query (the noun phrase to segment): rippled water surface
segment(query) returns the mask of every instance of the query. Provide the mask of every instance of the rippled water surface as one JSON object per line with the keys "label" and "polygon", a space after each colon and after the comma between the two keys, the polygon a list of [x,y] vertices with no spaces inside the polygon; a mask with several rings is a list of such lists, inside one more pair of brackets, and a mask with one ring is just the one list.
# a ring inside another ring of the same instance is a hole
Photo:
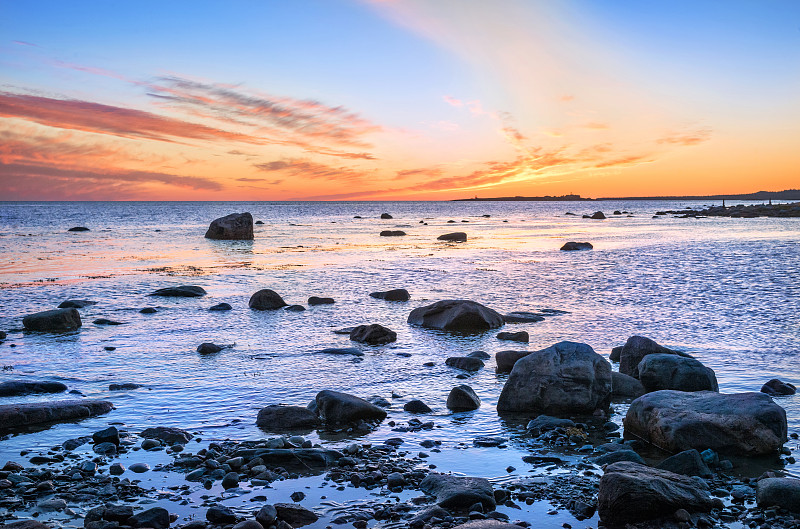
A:
{"label": "rippled water surface", "polygon": [[[202,430],[207,438],[253,439],[265,436],[253,425],[258,408],[274,403],[306,405],[320,389],[340,390],[363,396],[380,395],[392,400],[391,419],[409,420],[401,405],[410,398],[420,398],[434,408],[435,436],[450,445],[482,435],[513,435],[520,426],[501,422],[494,407],[505,378],[494,373],[494,360],[467,381],[484,401],[477,412],[451,414],[443,405],[458,373],[444,365],[444,359],[473,351],[536,350],[562,340],[583,341],[604,355],[635,333],[648,336],[663,344],[689,351],[716,371],[722,392],[756,391],[771,377],[800,386],[800,219],[652,218],[655,211],[702,203],[597,202],[201,203],[0,203],[0,327],[10,335],[0,346],[1,379],[58,379],[89,397],[111,399],[117,408],[110,415],[0,441],[0,452],[50,445],[117,421],[135,430],[159,424]],[[473,299],[499,311],[553,309],[568,311],[539,323],[507,325],[505,330],[527,330],[532,338],[528,345],[499,341],[493,332],[469,336],[455,336],[408,326],[406,319],[412,308],[450,298]],[[80,310],[84,325],[78,332],[61,335],[20,333],[22,315],[53,308],[66,299],[91,299],[98,304]],[[365,323],[379,323],[397,332],[397,342],[381,347],[360,346],[364,359],[316,354],[317,349],[354,345],[332,330]],[[237,211],[249,211],[260,221],[253,242],[210,241],[202,237],[211,219]],[[311,307],[303,313],[249,311],[249,295],[262,288],[273,288],[289,303],[305,304],[309,296],[333,296],[335,305]],[[205,298],[189,299],[147,297],[157,287],[197,284],[209,291]],[[369,291],[407,288],[413,299],[406,304],[370,299]],[[779,399],[795,432],[800,426],[800,396]],[[202,341],[233,345],[217,354],[203,357],[195,350]],[[436,236],[450,231],[465,231],[470,239],[461,245],[436,241]],[[467,473],[469,463],[442,452],[442,467]],[[560,252],[558,247],[570,240],[592,242],[593,251]],[[147,386],[134,391],[109,392],[108,383],[134,382]],[[604,221],[583,219],[580,215],[602,209],[610,217]],[[234,306],[230,312],[209,312],[207,307],[225,301]],[[96,326],[91,321],[102,317],[126,323],[118,326]],[[404,229],[406,237],[378,237],[383,229]],[[378,441],[394,435],[388,427],[366,436]],[[495,474],[502,461],[471,472]],[[18,397],[3,402],[75,397]],[[71,226],[88,226],[91,232],[67,232]],[[139,314],[145,305],[158,308],[157,314]],[[394,220],[379,220],[381,212],[392,213]],[[631,212],[633,216],[609,214],[616,209]]]}

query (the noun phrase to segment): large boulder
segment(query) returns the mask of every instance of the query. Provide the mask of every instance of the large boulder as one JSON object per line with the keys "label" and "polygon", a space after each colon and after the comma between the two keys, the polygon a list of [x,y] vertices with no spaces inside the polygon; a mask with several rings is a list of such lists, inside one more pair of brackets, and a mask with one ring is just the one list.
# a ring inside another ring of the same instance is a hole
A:
{"label": "large boulder", "polygon": [[41,393],[59,393],[67,390],[67,386],[61,382],[39,381],[26,381],[8,381],[0,383],[0,397],[13,396]]}
{"label": "large boulder", "polygon": [[82,399],[75,400],[65,400],[50,402],[41,402],[33,403],[0,405],[0,425],[4,428],[11,428],[51,422],[72,421],[107,413],[113,409],[113,405],[110,401]]}
{"label": "large boulder", "polygon": [[315,396],[316,408],[321,419],[329,426],[340,426],[357,423],[361,421],[371,422],[376,421],[382,421],[387,415],[385,410],[361,398],[344,393],[328,390],[322,390]]}
{"label": "large boulder", "polygon": [[640,336],[632,336],[625,343],[620,352],[619,363],[620,361],[619,371],[630,376],[638,378],[638,366],[644,357],[651,354],[672,354],[692,358],[688,354],[673,350],[660,345],[654,341],[648,338]]}
{"label": "large boulder", "polygon": [[276,310],[286,306],[286,303],[279,294],[270,289],[262,289],[252,295],[249,301],[249,307],[254,310],[264,311],[269,310]]}
{"label": "large boulder", "polygon": [[614,371],[612,371],[612,397],[627,398],[633,397],[634,398],[641,396],[646,392],[644,387],[641,382],[637,379],[628,375]]}
{"label": "large boulder", "polygon": [[350,334],[350,340],[371,345],[381,345],[393,342],[397,340],[397,334],[389,329],[378,324],[372,324],[368,325],[361,325],[354,328]]}
{"label": "large boulder", "polygon": [[244,213],[235,213],[213,220],[210,225],[205,235],[205,238],[220,240],[254,240],[253,227],[253,220],[252,215],[248,212]]}
{"label": "large boulder", "polygon": [[485,511],[493,510],[496,505],[492,485],[487,479],[474,477],[463,477],[431,472],[421,482],[419,488],[425,493],[436,497],[436,503],[440,506],[447,509],[465,510],[477,503],[481,503]]}
{"label": "large boulder", "polygon": [[272,431],[309,430],[316,428],[320,423],[318,415],[306,407],[298,406],[270,405],[259,411],[257,416],[256,425],[265,430]]}
{"label": "large boulder", "polygon": [[504,323],[503,318],[499,313],[477,302],[466,300],[445,300],[412,310],[408,318],[408,323],[424,327],[449,331],[466,332],[479,332],[501,327]]}
{"label": "large boulder", "polygon": [[610,526],[617,526],[670,516],[678,509],[684,509],[691,512],[708,512],[720,504],[709,496],[707,484],[700,478],[686,476],[632,462],[617,462],[607,466],[599,484],[598,497],[598,512],[603,523]]}
{"label": "large boulder", "polygon": [[168,287],[159,289],[150,294],[150,296],[171,297],[201,297],[207,294],[207,293],[202,287],[190,285],[181,285],[183,286]]}
{"label": "large boulder", "polygon": [[565,341],[527,355],[516,362],[500,395],[497,406],[498,412],[516,412],[545,413],[551,415],[591,414],[597,409],[606,408],[610,402],[611,390],[611,364],[586,344]]}
{"label": "large boulder", "polygon": [[763,508],[767,508],[773,506],[779,507],[795,513],[800,513],[800,479],[792,478],[767,478],[757,481],[756,500],[758,505]]}
{"label": "large boulder", "polygon": [[447,399],[446,404],[447,408],[454,411],[469,411],[477,409],[480,407],[481,402],[479,398],[471,387],[467,385],[459,385],[452,389]]}
{"label": "large boulder", "polygon": [[644,357],[638,366],[639,379],[647,392],[662,390],[697,391],[718,391],[718,384],[713,370],[705,366],[696,359],[684,357],[673,354],[651,354]]}
{"label": "large boulder", "polygon": [[65,332],[74,331],[81,327],[82,323],[78,310],[74,308],[67,308],[63,309],[57,309],[40,312],[23,317],[23,325],[26,330],[44,332]]}
{"label": "large boulder", "polygon": [[623,422],[626,436],[644,440],[668,452],[678,452],[694,448],[701,451],[710,448],[719,453],[734,455],[753,456],[777,453],[787,439],[787,423],[785,410],[774,403],[770,397],[762,393],[721,394],[709,391],[701,392],[686,392],[671,390],[663,390],[646,394],[633,401]]}

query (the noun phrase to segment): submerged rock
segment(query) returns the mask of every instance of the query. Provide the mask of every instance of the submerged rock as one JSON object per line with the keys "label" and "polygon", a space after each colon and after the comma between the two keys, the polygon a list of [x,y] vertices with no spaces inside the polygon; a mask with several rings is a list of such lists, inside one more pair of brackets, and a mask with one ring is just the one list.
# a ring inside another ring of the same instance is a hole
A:
{"label": "submerged rock", "polygon": [[393,290],[378,292],[373,292],[369,294],[369,296],[378,299],[382,299],[388,301],[407,301],[410,299],[410,295],[406,289],[393,289]]}
{"label": "submerged rock", "polygon": [[378,324],[372,324],[370,325],[361,325],[354,328],[350,334],[350,340],[363,343],[370,345],[381,345],[393,342],[397,340],[397,334],[389,329]]}
{"label": "submerged rock", "polygon": [[109,390],[112,391],[131,390],[140,388],[145,386],[140,384],[132,383],[113,383],[109,385]]}
{"label": "submerged rock", "polygon": [[308,430],[316,428],[321,424],[318,415],[306,407],[296,406],[274,405],[269,405],[259,411],[256,421],[256,425],[263,429],[270,431],[301,430]]}
{"label": "submerged rock", "polygon": [[290,305],[286,306],[284,310],[290,312],[302,312],[306,310],[304,306],[296,304],[292,305]]}
{"label": "submerged rock", "polygon": [[18,381],[8,381],[0,383],[0,397],[15,396],[42,393],[59,393],[67,390],[67,386],[61,382],[41,381],[29,381],[22,380]]}
{"label": "submerged rock", "polygon": [[454,242],[466,242],[467,238],[467,234],[463,232],[452,232],[454,233],[449,233],[441,235],[436,239],[438,240]]}
{"label": "submerged rock", "polygon": [[382,213],[380,217],[382,219],[393,219],[393,216],[387,213]]}
{"label": "submerged rock", "polygon": [[319,297],[313,296],[309,297],[307,302],[309,306],[313,306],[329,304],[335,304],[335,299],[328,297]]}
{"label": "submerged rock", "polygon": [[113,405],[110,401],[81,399],[79,400],[65,400],[59,401],[0,405],[0,428],[11,428],[51,422],[73,421],[106,413],[113,409]]}
{"label": "submerged rock", "polygon": [[479,332],[500,327],[504,324],[503,317],[495,311],[477,302],[466,300],[445,300],[412,310],[408,318],[409,324],[430,328],[450,331],[467,332]]}
{"label": "submerged rock", "polygon": [[168,287],[159,289],[150,294],[150,296],[171,297],[202,297],[208,293],[201,287],[192,285],[181,285],[183,286]]}
{"label": "submerged rock", "polygon": [[671,354],[691,358],[688,354],[673,350],[660,345],[654,341],[648,338],[640,336],[632,336],[626,342],[620,351],[619,365],[619,371],[624,374],[638,378],[639,375],[638,366],[645,356],[652,354]]}
{"label": "submerged rock", "polygon": [[249,307],[254,310],[264,311],[269,310],[276,310],[288,306],[281,296],[271,289],[262,289],[252,295],[249,301]]}
{"label": "submerged rock", "polygon": [[398,230],[382,230],[379,235],[383,237],[403,236],[407,235],[404,231]]}
{"label": "submerged rock", "polygon": [[638,366],[639,379],[647,392],[662,390],[697,391],[718,391],[718,386],[714,371],[695,359],[671,354],[649,354],[642,359]]}
{"label": "submerged rock", "polygon": [[210,225],[204,237],[216,240],[254,240],[253,227],[253,220],[252,215],[248,212],[244,213],[235,213],[213,220]]}
{"label": "submerged rock", "polygon": [[524,331],[520,331],[518,332],[502,332],[498,333],[496,337],[501,340],[512,341],[527,343],[529,342],[529,336],[528,332]]}
{"label": "submerged rock", "polygon": [[515,311],[502,316],[505,323],[532,323],[544,321],[545,317],[539,313],[520,311]]}
{"label": "submerged rock", "polygon": [[160,426],[146,429],[140,433],[140,437],[148,439],[157,439],[163,441],[168,444],[185,444],[194,437],[192,434],[179,428]]}
{"label": "submerged rock", "polygon": [[152,307],[145,307],[140,310],[139,313],[144,314],[153,314],[158,312],[158,310]]}
{"label": "submerged rock", "polygon": [[320,419],[330,426],[338,426],[352,424],[362,421],[381,421],[386,418],[387,412],[379,407],[374,405],[363,399],[349,394],[328,390],[322,390],[315,397],[316,406]]}
{"label": "submerged rock", "polygon": [[456,411],[471,411],[479,408],[481,404],[481,401],[473,389],[467,385],[460,385],[453,388],[449,394],[446,403],[447,408]]}
{"label": "submerged rock", "polygon": [[590,414],[595,410],[607,408],[610,401],[611,391],[611,365],[586,344],[571,342],[560,342],[546,349],[534,352],[520,359],[516,362],[500,395],[497,406],[498,412],[525,412],[544,413],[553,415]]}
{"label": "submerged rock", "polygon": [[776,454],[787,439],[787,423],[785,411],[768,396],[762,393],[721,394],[714,392],[683,392],[669,389],[646,394],[633,401],[624,420],[625,435],[641,439],[669,452],[678,452],[694,448],[699,450],[710,449],[725,454],[748,456]]}
{"label": "submerged rock", "polygon": [[603,220],[607,218],[606,217],[602,211],[597,211],[590,216],[591,219],[599,220]]}
{"label": "submerged rock", "polygon": [[431,408],[419,399],[413,399],[406,403],[403,408],[406,412],[417,414],[423,414],[432,412]]}
{"label": "submerged rock", "polygon": [[100,319],[95,319],[92,323],[96,325],[112,325],[110,326],[118,325],[122,325],[125,323],[123,322],[119,322],[117,321],[104,318],[98,318]]}
{"label": "submerged rock", "polygon": [[74,331],[81,327],[82,323],[78,310],[74,308],[67,308],[63,309],[57,309],[40,312],[23,317],[23,325],[25,329],[29,331],[50,332],[65,332]]}
{"label": "submerged rock", "polygon": [[200,344],[197,348],[197,352],[201,354],[213,354],[221,351],[224,347],[209,342]]}
{"label": "submerged rock", "polygon": [[208,309],[210,311],[227,311],[232,310],[232,306],[227,303],[223,302],[213,306]]}
{"label": "submerged rock", "polygon": [[487,479],[474,477],[463,477],[431,472],[420,483],[419,488],[425,493],[435,496],[437,504],[443,508],[460,510],[468,508],[479,502],[486,511],[493,510],[496,505],[492,485]]}
{"label": "submerged rock", "polygon": [[364,353],[360,350],[354,347],[347,348],[328,348],[317,351],[316,352],[320,354],[345,355],[357,356],[358,357],[364,356]]}
{"label": "submerged rock", "polygon": [[778,379],[772,379],[761,387],[760,391],[769,395],[776,396],[783,396],[794,395],[796,392],[796,387],[792,384],[783,382]]}
{"label": "submerged rock", "polygon": [[58,308],[74,308],[78,309],[97,304],[97,302],[88,300],[71,299],[61,302],[58,306]]}
{"label": "submerged rock", "polygon": [[76,227],[72,227],[67,230],[69,232],[84,232],[89,231],[91,230],[87,227],[82,226],[78,226]]}
{"label": "submerged rock", "polygon": [[478,371],[484,367],[484,363],[481,359],[473,357],[450,357],[446,359],[445,364],[450,367],[467,371]]}
{"label": "submerged rock", "polygon": [[593,249],[593,245],[588,242],[567,242],[559,249],[562,251],[572,251],[589,250]]}

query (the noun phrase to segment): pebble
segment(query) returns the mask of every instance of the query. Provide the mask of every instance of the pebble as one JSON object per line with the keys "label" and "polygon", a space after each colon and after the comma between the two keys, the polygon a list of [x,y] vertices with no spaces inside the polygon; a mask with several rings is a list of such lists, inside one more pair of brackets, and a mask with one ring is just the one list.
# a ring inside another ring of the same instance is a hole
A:
{"label": "pebble", "polygon": [[129,466],[129,470],[135,473],[142,473],[146,472],[150,470],[150,466],[146,463],[135,463]]}

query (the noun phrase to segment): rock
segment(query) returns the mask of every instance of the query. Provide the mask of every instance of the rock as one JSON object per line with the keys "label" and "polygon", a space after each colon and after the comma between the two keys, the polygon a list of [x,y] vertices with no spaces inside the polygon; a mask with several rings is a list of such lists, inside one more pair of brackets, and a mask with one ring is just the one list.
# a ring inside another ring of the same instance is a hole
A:
{"label": "rock", "polygon": [[344,328],[338,329],[331,331],[335,334],[342,335],[350,335],[355,328],[356,327],[348,327]]}
{"label": "rock", "polygon": [[384,237],[403,236],[407,235],[404,231],[398,230],[384,230],[380,232],[380,236]]}
{"label": "rock", "polygon": [[410,299],[410,295],[406,289],[394,289],[389,291],[377,292],[373,292],[369,294],[369,296],[378,299],[382,299],[388,301],[407,301]]}
{"label": "rock", "polygon": [[158,426],[160,427],[148,428],[140,433],[141,438],[154,439],[158,439],[168,444],[185,444],[192,439],[193,435],[186,431],[178,428]]}
{"label": "rock", "polygon": [[718,386],[714,371],[695,359],[671,354],[651,354],[644,357],[638,366],[639,379],[647,392],[662,390],[697,391],[718,391]]}
{"label": "rock", "polygon": [[794,395],[796,392],[796,387],[792,384],[783,382],[778,379],[772,379],[763,385],[760,391],[772,396],[781,396]]}
{"label": "rock", "polygon": [[62,400],[58,401],[0,405],[0,424],[5,428],[11,428],[51,422],[73,421],[106,413],[113,409],[113,405],[110,401],[83,399],[76,400]]}
{"label": "rock", "polygon": [[436,239],[438,240],[454,242],[466,242],[467,238],[466,233],[462,232],[452,232],[454,233],[449,233],[441,235]]}
{"label": "rock", "polygon": [[190,285],[181,285],[183,286],[169,287],[159,289],[150,294],[150,296],[169,297],[201,297],[207,294],[207,293],[202,287]]}
{"label": "rock", "polygon": [[124,473],[126,469],[125,466],[118,462],[113,464],[109,467],[109,474],[116,476],[120,475]]}
{"label": "rock", "polygon": [[[339,451],[314,448],[260,448],[258,449],[243,449],[235,452],[236,457],[242,457],[246,459],[260,458],[267,467],[279,466],[305,472],[310,469],[325,468],[334,464],[343,456]],[[281,447],[284,446],[282,438],[278,438]]]}
{"label": "rock", "polygon": [[512,524],[493,519],[485,519],[481,520],[473,520],[456,526],[452,529],[518,529],[521,525]]}
{"label": "rock", "polygon": [[389,329],[378,324],[372,324],[370,325],[361,325],[354,328],[350,334],[350,340],[371,345],[381,345],[396,341],[398,335]]}
{"label": "rock", "polygon": [[4,529],[50,529],[49,525],[33,520],[22,520],[20,521],[10,522],[3,525]]}
{"label": "rock", "polygon": [[602,211],[598,211],[594,213],[589,217],[592,219],[598,220],[602,220],[606,219],[606,217],[603,213]]}
{"label": "rock", "polygon": [[65,332],[74,331],[81,327],[82,323],[78,310],[74,308],[68,308],[64,309],[57,309],[35,313],[24,317],[23,322],[24,329],[29,331],[50,332]]}
{"label": "rock", "polygon": [[158,312],[158,310],[152,307],[145,307],[140,310],[139,313],[144,314],[153,314]]}
{"label": "rock", "polygon": [[496,337],[501,340],[513,341],[520,342],[529,343],[529,336],[528,332],[524,331],[520,331],[518,332],[502,332],[498,333]]}
{"label": "rock", "polygon": [[638,369],[639,364],[645,356],[652,354],[672,354],[691,358],[691,356],[684,353],[669,349],[658,344],[654,341],[648,338],[640,336],[632,336],[626,342],[620,352],[620,361],[619,371],[624,374],[638,378],[639,374]]}
{"label": "rock", "polygon": [[461,477],[431,472],[422,481],[419,486],[420,490],[436,497],[436,503],[443,508],[461,510],[469,508],[476,503],[480,503],[486,511],[493,510],[496,505],[492,486],[487,479],[474,477]]}
{"label": "rock", "polygon": [[236,517],[232,510],[228,507],[223,505],[213,505],[206,511],[206,519],[213,524],[230,524],[235,523]]}
{"label": "rock", "polygon": [[51,498],[53,499],[43,500],[38,502],[37,507],[43,511],[62,511],[67,508],[67,504],[65,500],[58,498]]}
{"label": "rock", "polygon": [[511,371],[515,363],[520,359],[532,353],[529,351],[523,351],[503,350],[505,351],[500,351],[495,354],[496,370],[499,373],[507,373]]}
{"label": "rock", "polygon": [[227,311],[232,310],[232,306],[227,303],[224,302],[214,305],[207,310],[211,311]]}
{"label": "rock", "polygon": [[127,524],[133,527],[146,527],[156,529],[165,529],[169,527],[170,523],[170,514],[164,507],[154,507],[137,514],[128,519]]}
{"label": "rock", "polygon": [[477,371],[484,367],[484,362],[478,358],[470,357],[450,357],[446,359],[446,365],[450,367],[467,371]]}
{"label": "rock", "polygon": [[590,458],[590,461],[600,466],[611,464],[623,461],[636,463],[644,465],[645,463],[641,456],[631,449],[624,449],[622,450],[614,450],[598,456]]}
{"label": "rock", "polygon": [[16,396],[40,393],[59,393],[67,390],[67,386],[60,382],[38,381],[27,381],[22,380],[18,381],[8,381],[0,383],[0,397]]}
{"label": "rock", "polygon": [[559,249],[562,251],[572,251],[589,250],[593,249],[593,245],[588,242],[567,242]]}
{"label": "rock", "polygon": [[277,518],[277,511],[273,505],[266,504],[256,513],[255,517],[256,521],[260,523],[265,529],[267,528],[275,522]]}
{"label": "rock", "polygon": [[111,426],[103,430],[98,431],[92,434],[92,438],[93,442],[97,444],[102,443],[112,443],[115,445],[119,445],[120,441],[119,431],[115,426]]}
{"label": "rock", "polygon": [[89,231],[91,230],[87,227],[79,226],[75,227],[72,227],[67,230],[69,232],[84,232]]}
{"label": "rock", "polygon": [[328,390],[318,392],[315,399],[320,419],[329,425],[344,425],[356,423],[360,421],[382,421],[387,415],[386,411],[358,397],[344,393]]}
{"label": "rock", "polygon": [[125,323],[104,318],[100,318],[99,319],[95,319],[92,323],[96,325],[122,325]]}
{"label": "rock", "polygon": [[290,312],[302,312],[306,310],[305,306],[294,304],[296,305],[290,305],[286,306],[284,310]]}
{"label": "rock", "polygon": [[387,213],[382,213],[380,217],[382,219],[393,219],[393,216]]}
{"label": "rock", "polygon": [[477,358],[483,360],[487,360],[491,358],[491,355],[483,351],[473,351],[466,355],[467,357],[472,358]]}
{"label": "rock", "polygon": [[228,472],[223,478],[221,483],[222,487],[226,490],[239,487],[239,476],[237,472]]}
{"label": "rock", "polygon": [[119,384],[113,383],[109,385],[109,390],[112,391],[131,390],[140,388],[145,386],[140,384],[132,383],[123,383]]}
{"label": "rock", "polygon": [[299,505],[286,503],[276,503],[274,506],[277,512],[278,518],[286,522],[294,528],[304,526],[316,522],[319,518],[314,512]]}
{"label": "rock", "polygon": [[287,305],[280,295],[270,289],[262,289],[252,295],[249,301],[249,307],[254,310],[264,311],[269,310],[276,310],[284,307]]}
{"label": "rock", "polygon": [[685,392],[670,390],[663,390],[643,395],[633,401],[624,420],[625,435],[646,441],[668,452],[678,452],[694,448],[700,450],[710,448],[715,451],[732,455],[754,456],[778,453],[787,438],[786,412],[763,393],[720,394],[715,392]]}
{"label": "rock", "polygon": [[134,514],[132,506],[128,505],[124,505],[106,504],[104,512],[102,514],[102,518],[109,521],[124,522],[131,518]]}
{"label": "rock", "polygon": [[333,298],[325,297],[319,297],[313,296],[308,298],[308,305],[313,306],[329,304],[334,304],[335,300]]}
{"label": "rock", "polygon": [[601,521],[607,525],[614,526],[654,519],[671,515],[677,510],[682,508],[692,512],[706,512],[717,506],[716,502],[709,496],[706,483],[699,478],[685,476],[631,462],[618,462],[607,466],[599,484],[598,499],[598,509]]}
{"label": "rock", "polygon": [[756,499],[758,506],[765,508],[776,506],[794,513],[800,513],[800,479],[792,478],[767,478],[759,480],[757,484]]}
{"label": "rock", "polygon": [[430,328],[450,331],[467,332],[479,332],[500,327],[504,324],[502,316],[495,311],[477,302],[465,300],[445,300],[412,310],[408,318],[409,324]]}
{"label": "rock", "polygon": [[413,399],[406,403],[403,408],[406,412],[417,414],[423,414],[432,412],[432,409],[419,399]]}
{"label": "rock", "polygon": [[657,468],[679,474],[690,476],[698,476],[704,478],[711,478],[713,475],[701,456],[699,452],[695,449],[689,449],[674,455],[667,458],[657,465]]}
{"label": "rock", "polygon": [[612,362],[618,363],[620,362],[620,358],[623,347],[620,346],[612,348],[611,352],[609,355],[609,360]]}
{"label": "rock", "polygon": [[611,365],[588,345],[572,342],[560,342],[546,349],[534,352],[520,359],[516,362],[500,395],[497,406],[498,412],[525,412],[544,413],[553,415],[592,414],[594,410],[607,408],[610,401],[611,391]]}
{"label": "rock", "polygon": [[559,418],[542,414],[527,423],[526,429],[535,435],[559,428],[575,427],[575,422],[570,419],[563,418]]}
{"label": "rock", "polygon": [[146,463],[135,463],[128,466],[129,470],[135,473],[144,473],[150,470],[150,466]]}
{"label": "rock", "polygon": [[481,402],[479,398],[471,387],[467,385],[460,385],[453,388],[450,392],[446,402],[447,408],[456,411],[470,411],[480,408]]}
{"label": "rock", "polygon": [[205,342],[207,343],[203,343],[197,347],[197,352],[201,354],[213,354],[219,352],[224,348],[220,346],[213,343]]}
{"label": "rock", "polygon": [[534,323],[544,321],[545,317],[538,313],[529,312],[521,311],[515,311],[502,316],[505,323]]}
{"label": "rock", "polygon": [[259,411],[256,421],[257,426],[268,431],[305,430],[314,429],[320,425],[319,417],[313,412],[305,407],[297,406],[269,405]]}
{"label": "rock", "polygon": [[386,399],[379,395],[374,395],[365,400],[373,404],[383,408],[387,408],[391,407],[391,403]]}
{"label": "rock", "polygon": [[252,215],[248,212],[244,213],[235,213],[213,220],[210,225],[205,235],[205,238],[217,240],[254,240],[253,227],[253,220]]}
{"label": "rock", "polygon": [[61,309],[68,308],[73,308],[80,309],[89,306],[97,304],[97,302],[88,300],[71,299],[62,302],[57,307]]}
{"label": "rock", "polygon": [[640,381],[630,376],[612,370],[612,397],[619,398],[636,398],[642,395],[646,392],[644,387]]}
{"label": "rock", "polygon": [[344,355],[348,355],[360,357],[365,354],[357,348],[353,347],[347,348],[328,348],[321,350],[315,352],[321,354]]}
{"label": "rock", "polygon": [[232,529],[265,529],[257,520],[246,520],[234,525]]}

